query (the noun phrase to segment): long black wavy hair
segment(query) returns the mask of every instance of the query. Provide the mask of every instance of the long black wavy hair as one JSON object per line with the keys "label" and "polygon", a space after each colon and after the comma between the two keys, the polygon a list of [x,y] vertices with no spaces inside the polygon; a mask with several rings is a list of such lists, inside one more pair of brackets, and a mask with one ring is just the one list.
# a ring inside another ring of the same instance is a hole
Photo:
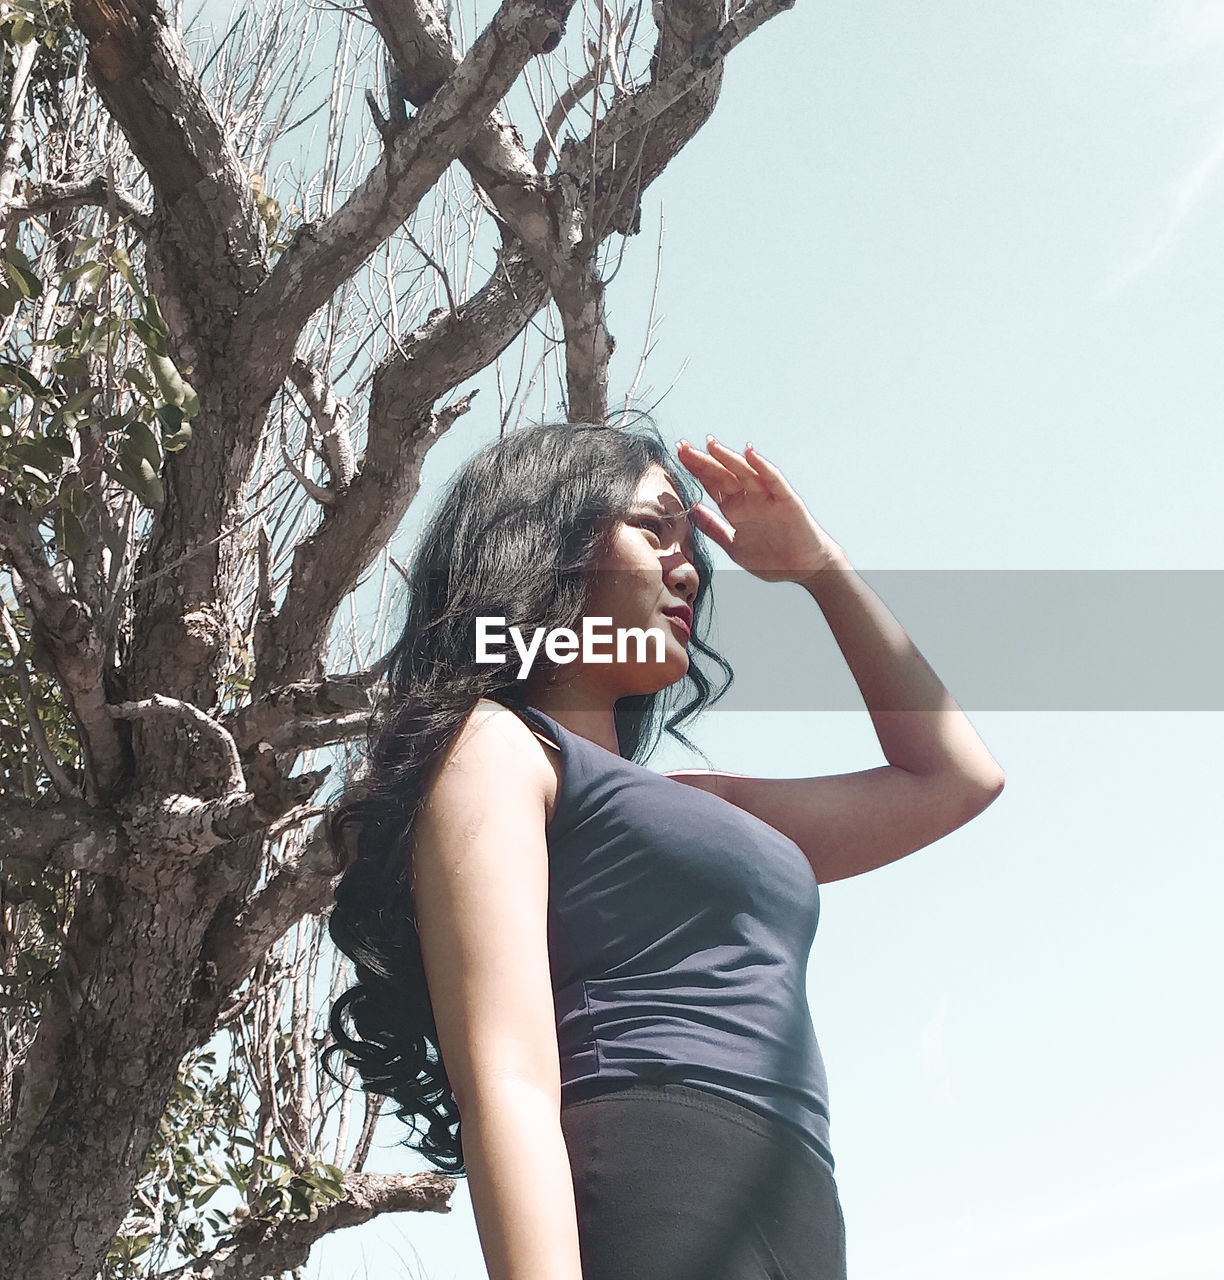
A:
{"label": "long black wavy hair", "polygon": [[[665,469],[687,507],[701,496],[647,419],[626,427],[563,423],[520,428],[480,451],[453,478],[424,529],[408,570],[406,618],[402,633],[386,658],[386,690],[369,724],[366,770],[331,802],[325,825],[339,879],[328,926],[333,943],[356,964],[356,982],[335,1001],[330,1014],[331,1042],[321,1055],[329,1076],[343,1083],[329,1063],[340,1052],[359,1072],[364,1090],[395,1099],[397,1117],[413,1126],[405,1141],[444,1173],[464,1175],[459,1114],[443,1064],[423,967],[410,890],[411,834],[427,779],[481,697],[518,709],[528,704],[514,665],[475,662],[476,617],[512,618],[529,635],[534,627],[580,629],[597,563],[631,505],[642,475],[655,462]],[[664,730],[688,747],[699,751],[677,727],[723,695],[734,679],[730,665],[704,642],[713,569],[703,535],[692,527],[693,562],[699,576],[686,677],[661,691],[619,698],[613,713],[622,756],[644,764]],[[726,680],[714,692],[696,655],[720,668]],[[557,670],[541,651],[542,677]]]}

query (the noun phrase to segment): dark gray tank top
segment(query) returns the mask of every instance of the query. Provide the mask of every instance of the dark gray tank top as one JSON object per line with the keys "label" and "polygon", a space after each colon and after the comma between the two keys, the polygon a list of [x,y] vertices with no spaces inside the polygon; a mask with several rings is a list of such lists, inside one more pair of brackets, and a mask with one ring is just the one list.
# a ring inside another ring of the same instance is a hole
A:
{"label": "dark gray tank top", "polygon": [[562,775],[555,811],[547,829],[549,864],[548,942],[558,1033],[563,1104],[628,1083],[681,1083],[707,1090],[785,1124],[833,1171],[825,1070],[806,999],[805,971],[819,916],[819,891],[811,866],[797,845],[770,825],[713,794],[665,777],[575,734],[533,707],[522,718],[561,750]]}

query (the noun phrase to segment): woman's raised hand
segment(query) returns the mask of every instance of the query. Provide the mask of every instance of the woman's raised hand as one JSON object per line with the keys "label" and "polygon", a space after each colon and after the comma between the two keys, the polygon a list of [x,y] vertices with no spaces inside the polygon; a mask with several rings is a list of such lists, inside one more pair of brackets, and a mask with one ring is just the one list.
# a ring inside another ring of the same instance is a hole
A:
{"label": "woman's raised hand", "polygon": [[738,566],[766,581],[792,581],[801,583],[819,570],[846,566],[844,551],[816,522],[780,471],[747,444],[743,455],[723,446],[709,435],[706,453],[684,440],[677,441],[677,457],[718,505],[724,519],[700,502],[690,509],[694,524],[721,547]]}

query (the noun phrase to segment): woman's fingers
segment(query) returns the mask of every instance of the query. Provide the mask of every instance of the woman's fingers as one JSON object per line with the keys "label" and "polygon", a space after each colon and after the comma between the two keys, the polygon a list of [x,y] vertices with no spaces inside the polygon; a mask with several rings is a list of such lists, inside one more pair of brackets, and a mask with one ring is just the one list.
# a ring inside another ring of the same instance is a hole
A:
{"label": "woman's fingers", "polygon": [[754,469],[742,455],[721,444],[712,435],[707,438],[707,448],[713,458],[734,475],[741,489],[752,491],[760,487],[760,478]]}
{"label": "woman's fingers", "polygon": [[700,450],[684,439],[678,442],[678,451],[683,449],[684,453],[677,453],[681,461],[701,482],[706,489],[719,504],[738,494],[756,491],[760,485],[751,469],[736,455],[711,440],[711,447],[722,452],[717,458]]}
{"label": "woman's fingers", "polygon": [[735,535],[733,528],[703,504],[696,504],[690,508],[690,513],[696,526],[714,541],[725,551],[729,552]]}
{"label": "woman's fingers", "polygon": [[781,472],[771,463],[760,455],[751,443],[746,445],[745,454],[760,477],[768,491],[775,496],[788,495],[791,491],[789,484]]}
{"label": "woman's fingers", "polygon": [[681,441],[678,446],[685,451],[678,455],[683,464],[696,476],[715,500],[721,503],[725,497],[740,490],[743,486],[731,470],[687,441]]}

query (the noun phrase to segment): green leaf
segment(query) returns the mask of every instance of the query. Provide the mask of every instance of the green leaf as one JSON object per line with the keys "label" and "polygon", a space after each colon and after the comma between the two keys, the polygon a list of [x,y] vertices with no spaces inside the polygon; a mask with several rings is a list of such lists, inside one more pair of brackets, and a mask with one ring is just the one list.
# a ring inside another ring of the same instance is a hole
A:
{"label": "green leaf", "polygon": [[95,350],[104,344],[124,327],[125,321],[119,316],[109,316],[101,318],[92,317],[90,323],[82,323],[75,349],[79,353]]}
{"label": "green leaf", "polygon": [[101,388],[95,387],[89,387],[84,390],[76,393],[67,399],[60,408],[60,412],[67,414],[81,412],[87,409],[100,392]]}
{"label": "green leaf", "polygon": [[84,378],[89,376],[89,368],[86,361],[76,356],[71,356],[56,361],[53,365],[54,372],[59,376],[70,378]]}
{"label": "green leaf", "polygon": [[125,431],[136,415],[131,409],[123,413],[104,416],[100,424],[103,431],[108,434],[116,432]]}
{"label": "green leaf", "polygon": [[28,273],[33,273],[33,264],[21,249],[15,244],[6,244],[4,251],[5,261],[19,266]]}
{"label": "green leaf", "polygon": [[74,281],[88,273],[100,271],[105,274],[105,267],[101,263],[91,260],[70,268],[60,275],[59,282],[61,286]]}
{"label": "green leaf", "polygon": [[79,516],[83,514],[87,507],[87,502],[83,486],[78,483],[72,483],[60,491],[60,502],[75,515]]}
{"label": "green leaf", "polygon": [[113,479],[122,484],[137,496],[145,506],[151,509],[160,506],[164,501],[164,490],[155,470],[143,458],[138,460],[134,472],[104,466],[104,471]]}
{"label": "green leaf", "polygon": [[36,274],[30,261],[15,245],[10,245],[5,249],[4,262],[5,270],[13,284],[27,297],[34,298],[41,296],[42,290],[42,282]]}
{"label": "green leaf", "polygon": [[77,455],[71,440],[62,435],[48,435],[42,438],[42,442],[50,449],[63,458],[75,460]]}
{"label": "green leaf", "polygon": [[111,260],[115,268],[125,281],[143,302],[146,296],[134,272],[128,255],[122,246],[116,246],[111,255]]}
{"label": "green leaf", "polygon": [[306,1217],[312,1216],[314,1205],[312,1199],[301,1186],[295,1185],[290,1187],[288,1192],[291,1212]]}
{"label": "green leaf", "polygon": [[192,430],[189,425],[185,424],[178,431],[171,433],[163,433],[162,440],[163,448],[169,452],[177,452],[184,448],[191,440]]}
{"label": "green leaf", "polygon": [[129,366],[124,371],[123,378],[149,399],[152,399],[155,393],[152,385],[144,374],[142,370],[134,366]]}
{"label": "green leaf", "polygon": [[344,1190],[342,1185],[337,1181],[322,1176],[316,1173],[304,1173],[300,1175],[302,1182],[327,1198],[332,1199],[338,1198],[343,1195]]}
{"label": "green leaf", "polygon": [[160,469],[162,459],[160,446],[156,433],[145,423],[136,419],[127,425],[125,444],[134,449],[134,456],[142,458],[147,461],[156,469]]}
{"label": "green leaf", "polygon": [[161,428],[161,440],[163,449],[173,452],[182,449],[191,439],[192,429],[185,421],[182,409],[170,404],[158,405],[155,411]]}
{"label": "green leaf", "polygon": [[164,501],[164,491],[160,478],[155,470],[146,459],[141,458],[133,474],[134,491],[147,506],[160,506]]}
{"label": "green leaf", "polygon": [[48,440],[41,438],[21,440],[9,445],[8,453],[29,466],[43,473],[43,478],[48,479],[61,473],[63,455],[59,449],[51,446]]}
{"label": "green leaf", "polygon": [[0,381],[16,386],[27,394],[37,397],[50,397],[51,390],[27,370],[21,367],[4,361],[0,361]]}
{"label": "green leaf", "polygon": [[183,417],[192,419],[198,412],[198,398],[193,389],[182,377],[174,363],[167,356],[151,353],[149,357],[149,366],[160,391],[170,404],[183,409]]}
{"label": "green leaf", "polygon": [[23,298],[37,296],[36,291],[41,292],[41,286],[37,279],[23,272],[13,264],[6,262],[3,265],[5,272],[12,284]]}
{"label": "green leaf", "polygon": [[150,1248],[155,1238],[152,1234],[141,1234],[125,1239],[129,1258],[138,1257]]}
{"label": "green leaf", "polygon": [[129,328],[139,336],[147,348],[152,352],[164,356],[166,352],[163,334],[145,321],[134,317],[126,321]]}
{"label": "green leaf", "polygon": [[85,551],[85,537],[83,527],[77,515],[61,504],[54,514],[55,544],[75,561],[83,558]]}
{"label": "green leaf", "polygon": [[147,323],[155,330],[163,336],[168,335],[168,328],[158,305],[156,298],[151,295],[147,295],[142,298],[142,312]]}

